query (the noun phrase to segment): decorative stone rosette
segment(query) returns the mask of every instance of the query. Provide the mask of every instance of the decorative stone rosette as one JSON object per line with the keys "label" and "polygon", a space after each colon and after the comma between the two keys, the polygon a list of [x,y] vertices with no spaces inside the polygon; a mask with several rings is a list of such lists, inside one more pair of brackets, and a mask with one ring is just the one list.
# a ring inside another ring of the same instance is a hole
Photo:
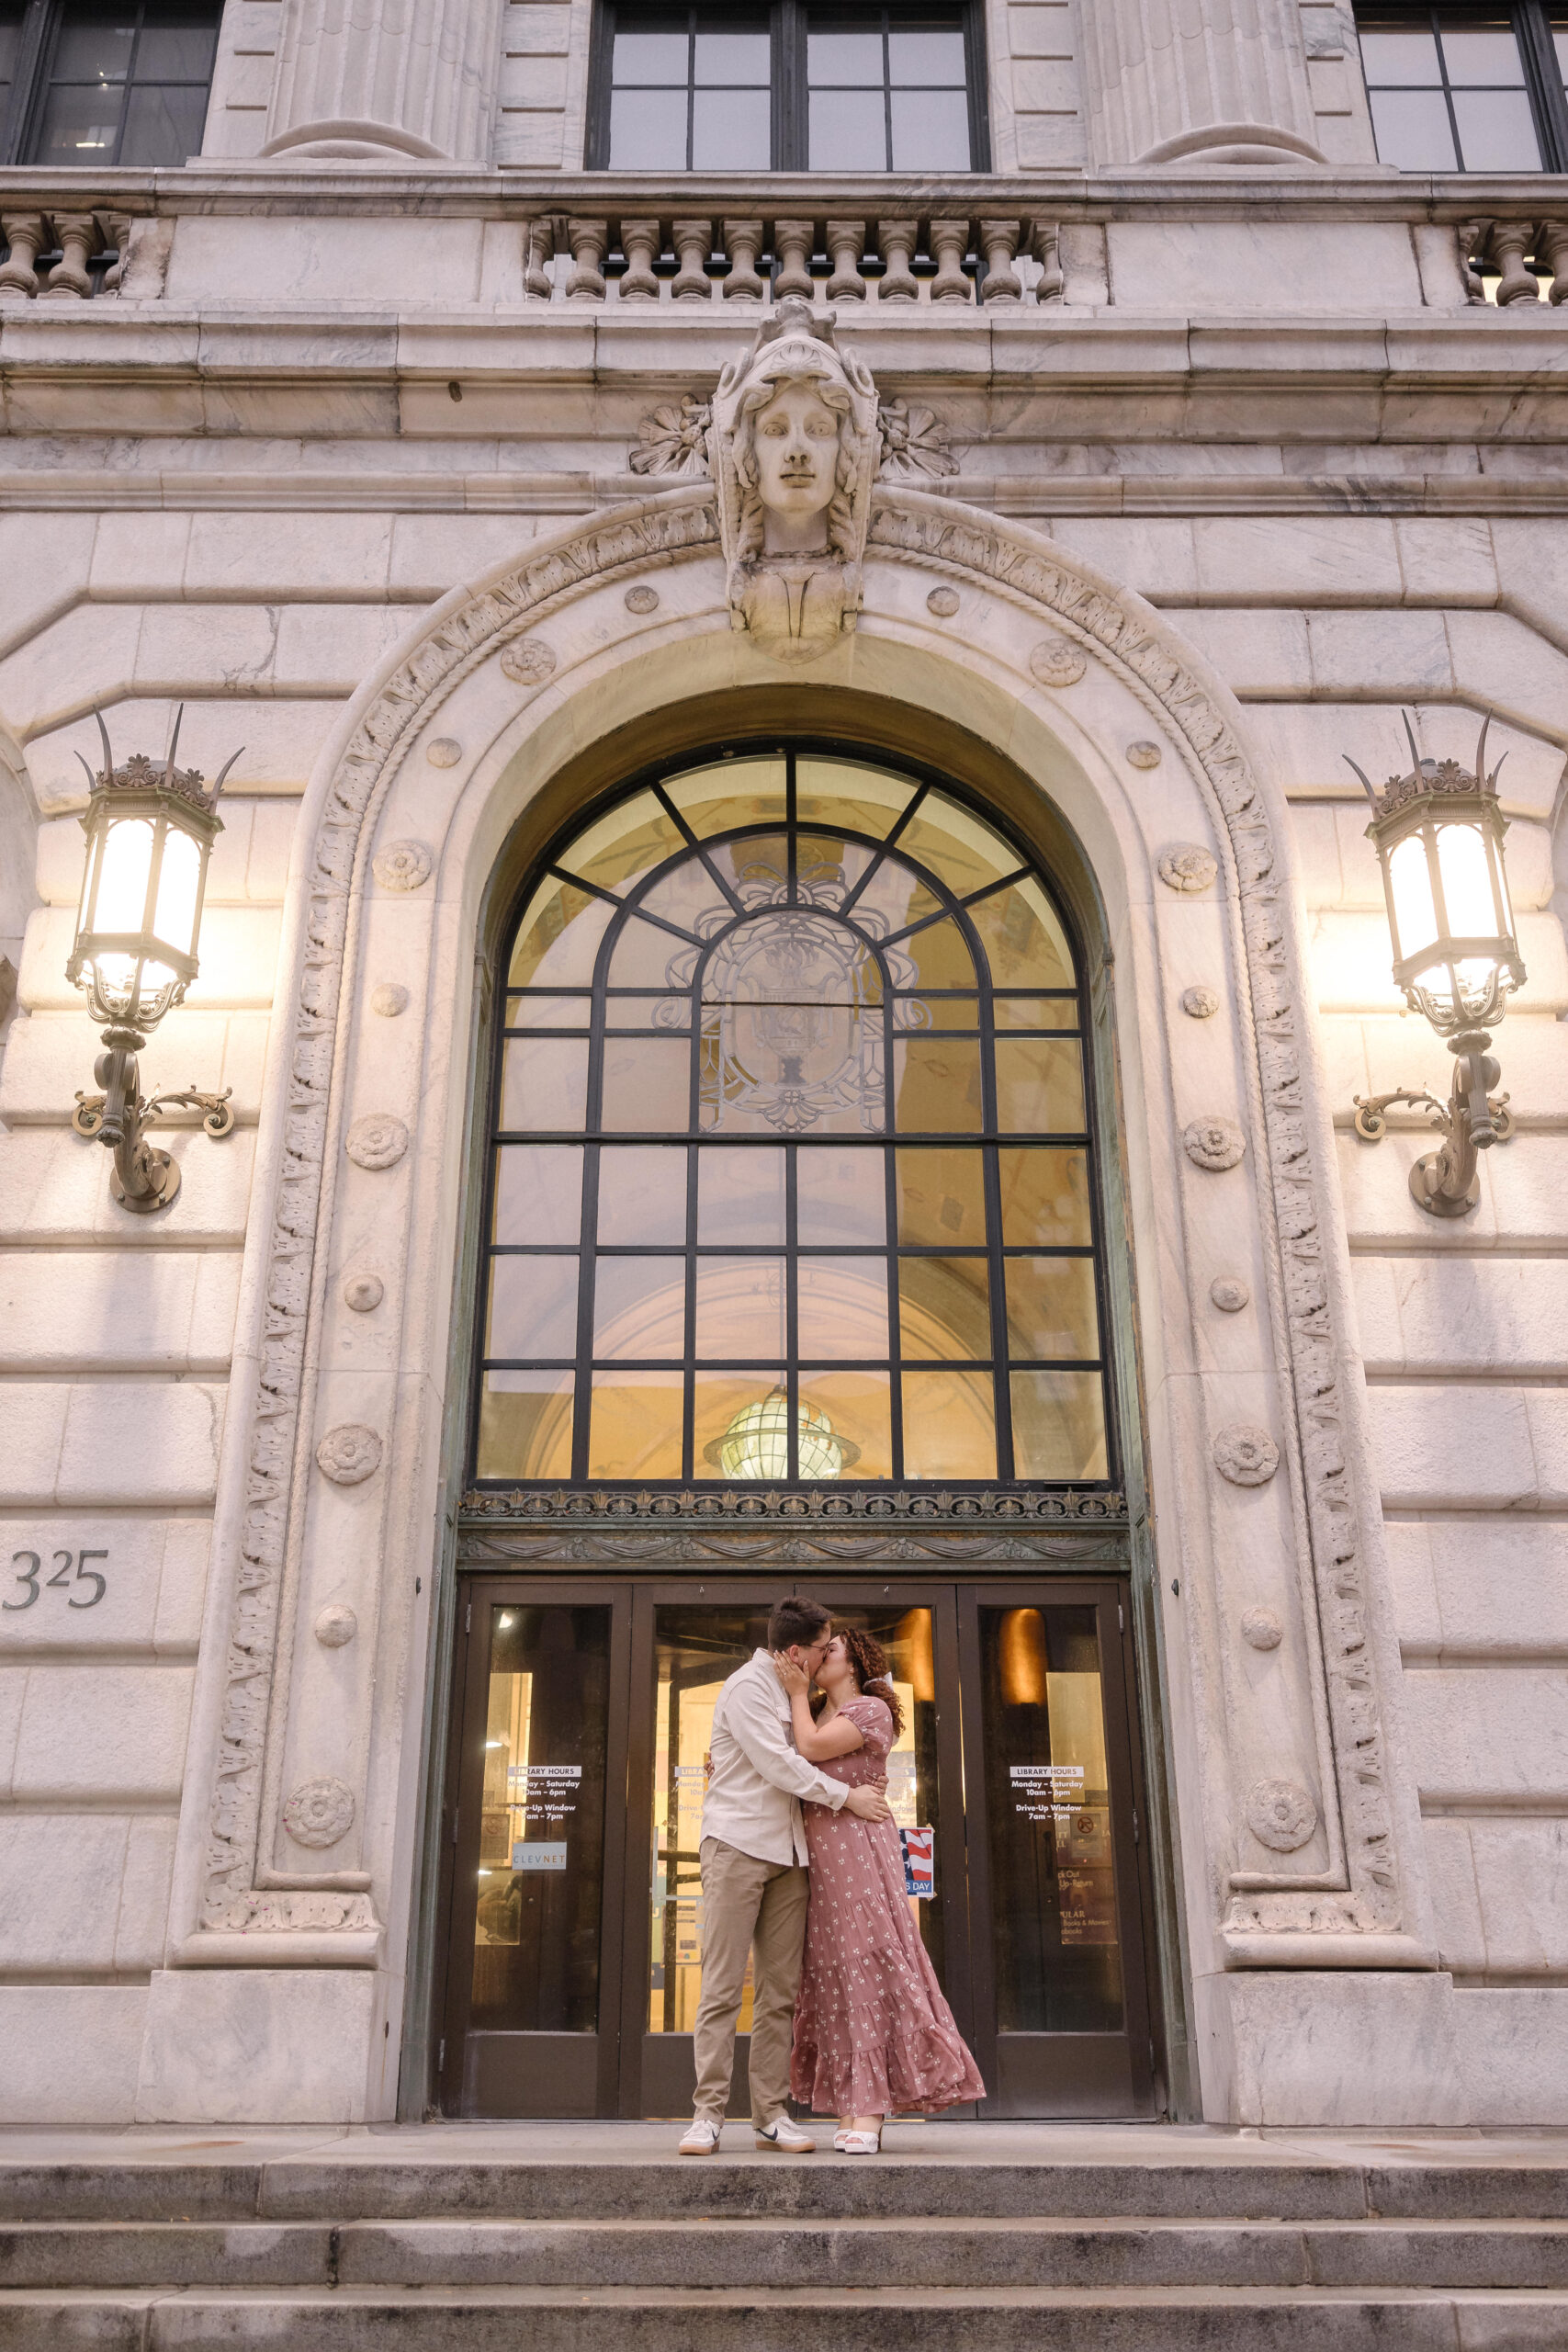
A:
{"label": "decorative stone rosette", "polygon": [[1317,1828],[1318,1814],[1314,1800],[1304,1788],[1285,1779],[1270,1778],[1255,1781],[1248,1794],[1246,1810],[1247,1825],[1253,1836],[1273,1851],[1292,1852],[1307,1843]]}
{"label": "decorative stone rosette", "polygon": [[1211,1172],[1222,1172],[1237,1166],[1246,1152],[1246,1140],[1237,1124],[1223,1115],[1214,1114],[1190,1122],[1183,1131],[1183,1145],[1189,1158],[1198,1167]]}
{"label": "decorative stone rosette", "polygon": [[1085,674],[1088,667],[1087,658],[1077,645],[1065,637],[1056,636],[1041,640],[1030,654],[1031,673],[1040,684],[1055,688],[1065,688],[1079,682]]}
{"label": "decorative stone rosette", "polygon": [[1218,872],[1217,861],[1208,850],[1199,845],[1175,844],[1162,853],[1156,864],[1160,878],[1174,892],[1195,895],[1213,886]]}
{"label": "decorative stone rosette", "polygon": [[342,1424],[328,1431],[321,1440],[316,1450],[317,1464],[325,1476],[337,1485],[347,1487],[363,1483],[378,1470],[382,1457],[382,1442],[376,1431],[362,1424]]}
{"label": "decorative stone rosette", "polygon": [[350,1787],[336,1776],[322,1776],[302,1782],[285,1802],[282,1810],[283,1826],[295,1843],[311,1849],[324,1849],[339,1842],[352,1826],[355,1816],[355,1799]]}
{"label": "decorative stone rosette", "polygon": [[377,881],[385,889],[397,892],[409,892],[418,888],[428,879],[433,869],[433,853],[424,842],[411,839],[391,843],[373,859],[373,871]]}
{"label": "decorative stone rosette", "polygon": [[1229,1483],[1247,1488],[1266,1485],[1276,1474],[1280,1460],[1279,1448],[1269,1431],[1258,1425],[1234,1424],[1222,1429],[1213,1439],[1213,1453],[1216,1466]]}
{"label": "decorative stone rosette", "polygon": [[367,1114],[351,1125],[344,1147],[348,1156],[355,1164],[368,1170],[381,1170],[395,1164],[405,1155],[410,1138],[405,1124],[389,1114]]}
{"label": "decorative stone rosette", "polygon": [[531,686],[541,684],[552,676],[558,665],[556,654],[547,644],[536,637],[522,637],[514,639],[503,648],[499,658],[502,673],[515,684]]}

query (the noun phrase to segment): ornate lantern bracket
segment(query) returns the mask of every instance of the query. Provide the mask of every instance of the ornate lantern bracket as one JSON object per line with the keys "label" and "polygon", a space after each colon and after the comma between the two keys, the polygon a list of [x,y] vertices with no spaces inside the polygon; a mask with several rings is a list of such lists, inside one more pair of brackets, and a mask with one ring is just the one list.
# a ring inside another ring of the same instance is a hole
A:
{"label": "ornate lantern bracket", "polygon": [[1506,996],[1527,978],[1517,946],[1503,858],[1504,820],[1496,791],[1497,768],[1484,770],[1487,721],[1483,725],[1472,773],[1452,761],[1422,760],[1407,717],[1411,773],[1390,778],[1381,797],[1354,760],[1346,759],[1367,792],[1373,818],[1367,830],[1378,852],[1394,955],[1393,976],[1412,1010],[1421,1012],[1454,1056],[1454,1076],[1447,1102],[1423,1088],[1355,1097],[1355,1132],[1373,1144],[1387,1133],[1386,1111],[1393,1104],[1427,1105],[1442,1141],[1439,1149],[1418,1159],[1410,1171],[1411,1196],[1428,1214],[1448,1218],[1465,1215],[1479,1200],[1479,1153],[1514,1132],[1508,1095],[1495,1093],[1501,1075],[1488,1027],[1505,1017]]}
{"label": "ornate lantern bracket", "polygon": [[231,1089],[219,1095],[191,1088],[142,1097],[137,1057],[165,1012],[181,1001],[199,967],[197,952],[209,854],[221,824],[215,802],[238,752],[226,763],[209,795],[200,774],[175,765],[182,708],[162,769],[140,753],[117,769],[104,720],[97,713],[105,765],[96,776],[85,764],[91,797],[83,822],[88,843],[82,897],[67,977],[85,992],[106,1049],[95,1064],[99,1093],[78,1092],[72,1122],[78,1134],[98,1140],[115,1153],[110,1190],[126,1210],[145,1216],[171,1204],[181,1187],[179,1164],[147,1140],[145,1127],[173,1108],[198,1109],[208,1134],[219,1139],[233,1131]]}

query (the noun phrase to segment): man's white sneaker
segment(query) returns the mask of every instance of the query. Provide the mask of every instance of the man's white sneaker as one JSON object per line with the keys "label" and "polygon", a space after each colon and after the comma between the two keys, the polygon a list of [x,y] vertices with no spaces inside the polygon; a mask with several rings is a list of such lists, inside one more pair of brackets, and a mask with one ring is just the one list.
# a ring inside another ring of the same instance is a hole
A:
{"label": "man's white sneaker", "polygon": [[706,2155],[715,2153],[718,2148],[722,2125],[707,2119],[699,2117],[694,2119],[679,2145],[679,2153],[683,2155]]}
{"label": "man's white sneaker", "polygon": [[755,2141],[759,2149],[797,2154],[816,2153],[816,2143],[812,2137],[786,2119],[781,2118],[767,2127],[753,2125]]}

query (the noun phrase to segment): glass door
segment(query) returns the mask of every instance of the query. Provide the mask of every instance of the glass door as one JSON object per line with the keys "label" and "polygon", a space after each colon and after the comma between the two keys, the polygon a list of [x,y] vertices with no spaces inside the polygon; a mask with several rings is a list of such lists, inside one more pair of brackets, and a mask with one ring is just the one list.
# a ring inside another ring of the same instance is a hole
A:
{"label": "glass door", "polygon": [[1118,1586],[1098,1584],[965,1589],[959,1596],[971,1907],[979,2064],[987,2084],[987,2116],[1130,2116],[1153,2112],[1153,2062],[1144,1954],[1142,1887],[1126,1607]]}
{"label": "glass door", "polygon": [[446,2109],[471,2116],[586,2116],[613,2111],[616,2083],[630,1594],[594,1587],[482,1579],[468,1585],[460,1606],[457,1745],[449,1815],[449,1960],[438,2073]]}

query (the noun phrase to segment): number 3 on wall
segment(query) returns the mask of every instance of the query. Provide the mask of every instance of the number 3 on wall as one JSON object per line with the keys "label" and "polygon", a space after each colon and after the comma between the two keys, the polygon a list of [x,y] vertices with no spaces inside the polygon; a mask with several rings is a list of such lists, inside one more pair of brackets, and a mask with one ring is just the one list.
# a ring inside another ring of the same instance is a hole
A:
{"label": "number 3 on wall", "polygon": [[[54,1553],[55,1572],[45,1580],[45,1589],[67,1587],[72,1581],[71,1569],[75,1563],[74,1583],[85,1581],[96,1588],[86,1600],[68,1596],[67,1606],[81,1611],[96,1605],[107,1589],[107,1578],[97,1571],[85,1566],[88,1561],[109,1556],[106,1549],[85,1549],[79,1555],[67,1549]],[[16,1581],[26,1588],[26,1598],[0,1602],[0,1608],[6,1611],[25,1611],[39,1599],[42,1555],[28,1549],[12,1555],[13,1566],[25,1561],[31,1565],[17,1570]]]}

